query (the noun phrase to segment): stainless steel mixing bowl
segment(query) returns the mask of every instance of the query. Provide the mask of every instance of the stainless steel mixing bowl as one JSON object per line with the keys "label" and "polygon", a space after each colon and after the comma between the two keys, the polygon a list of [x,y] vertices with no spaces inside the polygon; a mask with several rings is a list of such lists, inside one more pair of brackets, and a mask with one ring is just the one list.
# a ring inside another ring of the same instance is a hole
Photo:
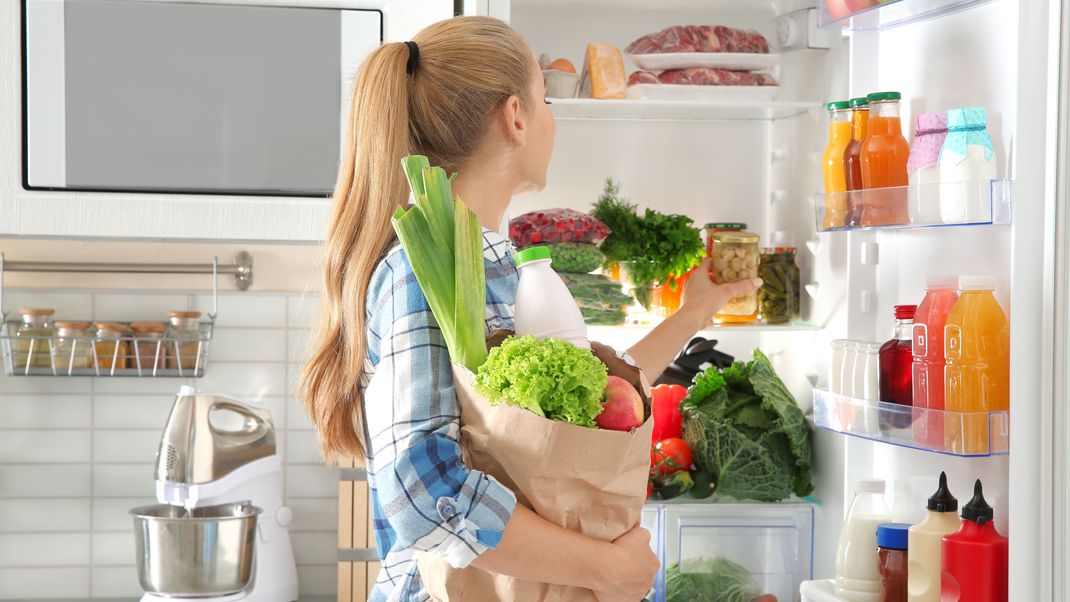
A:
{"label": "stainless steel mixing bowl", "polygon": [[130,511],[135,524],[138,576],[144,591],[175,597],[219,596],[240,592],[248,586],[252,578],[257,517],[262,510],[246,502],[188,509],[178,506],[160,504],[136,508]]}

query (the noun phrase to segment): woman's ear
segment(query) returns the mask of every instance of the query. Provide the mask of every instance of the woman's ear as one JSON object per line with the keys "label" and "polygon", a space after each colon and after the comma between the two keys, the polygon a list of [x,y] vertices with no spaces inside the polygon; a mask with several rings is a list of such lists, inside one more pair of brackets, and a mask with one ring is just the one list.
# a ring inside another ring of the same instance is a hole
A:
{"label": "woman's ear", "polygon": [[501,123],[503,135],[508,142],[515,146],[522,146],[526,143],[527,125],[521,106],[520,99],[516,96],[509,96],[504,102],[500,114]]}

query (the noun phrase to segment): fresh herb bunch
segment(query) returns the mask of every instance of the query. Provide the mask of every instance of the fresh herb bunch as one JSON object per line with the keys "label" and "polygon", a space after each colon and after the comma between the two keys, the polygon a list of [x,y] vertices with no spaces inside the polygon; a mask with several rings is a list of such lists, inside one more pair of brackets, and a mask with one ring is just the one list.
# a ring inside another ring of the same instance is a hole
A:
{"label": "fresh herb bunch", "polygon": [[641,217],[636,211],[636,207],[620,196],[620,184],[607,177],[604,191],[594,206],[592,215],[610,228],[612,232],[603,242],[601,248],[608,261],[631,262],[630,275],[637,286],[661,282],[668,276],[681,276],[697,265],[705,253],[699,230],[693,226],[693,220],[683,215],[667,215],[647,208]]}

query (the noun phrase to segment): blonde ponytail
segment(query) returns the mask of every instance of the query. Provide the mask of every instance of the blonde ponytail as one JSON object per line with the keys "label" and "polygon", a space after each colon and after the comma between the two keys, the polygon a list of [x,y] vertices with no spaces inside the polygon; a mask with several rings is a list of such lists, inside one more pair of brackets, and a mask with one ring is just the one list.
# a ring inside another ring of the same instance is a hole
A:
{"label": "blonde ponytail", "polygon": [[323,286],[320,317],[299,385],[306,409],[317,428],[324,457],[330,462],[342,456],[363,456],[365,452],[362,379],[366,354],[366,298],[369,281],[381,258],[395,240],[390,220],[396,206],[405,203],[409,193],[399,161],[407,154],[426,154],[432,163],[454,172],[472,155],[487,129],[488,117],[507,97],[516,96],[529,103],[528,85],[535,65],[530,48],[516,32],[500,20],[484,17],[460,17],[430,25],[414,37],[420,55],[411,76],[405,71],[411,50],[403,43],[386,43],[371,53],[360,67],[352,89],[352,105],[346,131],[346,139],[333,198],[334,205],[324,247]]}

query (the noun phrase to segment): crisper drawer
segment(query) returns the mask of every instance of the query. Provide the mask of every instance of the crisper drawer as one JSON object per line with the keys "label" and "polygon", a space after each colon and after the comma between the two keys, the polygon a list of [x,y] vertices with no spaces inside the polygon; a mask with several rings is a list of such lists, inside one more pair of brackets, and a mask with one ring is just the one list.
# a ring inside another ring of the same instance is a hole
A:
{"label": "crisper drawer", "polygon": [[652,550],[662,562],[662,569],[657,574],[653,588],[648,594],[645,600],[649,602],[665,602],[664,595],[664,583],[665,533],[663,509],[661,505],[646,505],[642,511],[641,526],[650,532],[651,537],[650,542]]}
{"label": "crisper drawer", "polygon": [[800,582],[812,578],[813,523],[814,509],[812,504],[802,503],[763,504],[759,503],[669,503],[662,506],[664,530],[664,599],[668,602],[695,602],[743,599],[743,595],[736,597],[724,597],[731,587],[758,595],[773,594],[779,602],[798,601]]}

